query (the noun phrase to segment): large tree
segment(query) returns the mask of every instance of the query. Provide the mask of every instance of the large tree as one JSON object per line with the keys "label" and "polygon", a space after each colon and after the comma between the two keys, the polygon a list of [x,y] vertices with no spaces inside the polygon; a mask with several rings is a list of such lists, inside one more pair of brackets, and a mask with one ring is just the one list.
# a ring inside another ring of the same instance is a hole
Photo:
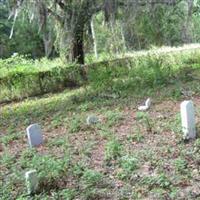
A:
{"label": "large tree", "polygon": [[101,10],[103,5],[103,0],[68,0],[58,0],[54,1],[52,6],[51,7],[44,2],[46,1],[37,0],[41,3],[46,5],[48,13],[53,16],[54,16],[57,21],[58,21],[60,30],[62,32],[61,35],[63,36],[64,40],[61,42],[66,43],[67,49],[67,56],[69,57],[70,61],[76,61],[81,64],[84,64],[84,37],[85,29],[89,26],[87,26],[90,22],[92,18],[93,14]]}
{"label": "large tree", "polygon": [[[11,15],[15,21],[16,17],[20,10],[24,7],[26,11],[30,12],[30,20],[37,19],[40,29],[43,34],[43,38],[45,49],[46,55],[50,54],[50,50],[52,47],[52,29],[56,33],[57,39],[57,43],[60,48],[60,52],[64,52],[65,57],[69,59],[72,62],[77,62],[84,65],[84,39],[86,31],[87,30],[92,19],[93,15],[100,11],[103,11],[105,17],[105,21],[107,22],[111,21],[107,24],[113,25],[116,16],[117,16],[119,9],[123,10],[124,15],[121,17],[122,22],[125,23],[134,16],[138,9],[143,9],[144,6],[149,6],[152,11],[155,7],[155,5],[162,4],[168,6],[174,6],[181,1],[188,2],[188,16],[185,28],[189,27],[191,16],[192,10],[193,0],[30,0],[6,0],[9,1],[12,8]],[[153,10],[150,14],[153,15]]]}
{"label": "large tree", "polygon": [[26,7],[32,14],[31,16],[36,16],[37,19],[40,25],[40,30],[44,32],[44,38],[46,46],[46,49],[48,49],[48,44],[50,43],[47,25],[51,15],[55,20],[50,24],[56,27],[58,39],[59,39],[64,47],[65,52],[66,56],[70,61],[74,62],[76,61],[81,64],[84,64],[84,36],[85,30],[88,26],[91,20],[93,15],[104,8],[104,0],[43,0],[37,0],[33,1],[23,0],[10,0],[15,2],[11,13],[14,17],[15,21],[17,14],[22,7]]}

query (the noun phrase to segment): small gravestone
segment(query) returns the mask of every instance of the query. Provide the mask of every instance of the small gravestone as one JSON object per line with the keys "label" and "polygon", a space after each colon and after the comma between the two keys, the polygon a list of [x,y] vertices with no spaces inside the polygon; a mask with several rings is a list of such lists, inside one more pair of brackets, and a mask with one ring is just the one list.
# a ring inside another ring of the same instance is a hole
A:
{"label": "small gravestone", "polygon": [[195,113],[193,103],[192,101],[183,101],[181,104],[181,114],[182,130],[184,135],[183,136],[184,139],[194,139],[196,136],[195,118]]}
{"label": "small gravestone", "polygon": [[86,121],[87,125],[90,125],[95,124],[99,122],[99,118],[98,117],[94,115],[91,115],[87,117]]}
{"label": "small gravestone", "polygon": [[26,172],[25,175],[27,190],[29,195],[33,194],[37,191],[39,183],[39,181],[37,176],[37,172],[36,170],[33,170]]}
{"label": "small gravestone", "polygon": [[34,147],[39,145],[43,143],[42,132],[40,126],[37,124],[33,124],[29,126],[28,126],[26,130],[27,132],[28,142],[30,147]]}
{"label": "small gravestone", "polygon": [[145,111],[149,109],[151,105],[151,99],[149,98],[145,101],[145,105],[140,106],[139,105],[138,110],[143,111]]}

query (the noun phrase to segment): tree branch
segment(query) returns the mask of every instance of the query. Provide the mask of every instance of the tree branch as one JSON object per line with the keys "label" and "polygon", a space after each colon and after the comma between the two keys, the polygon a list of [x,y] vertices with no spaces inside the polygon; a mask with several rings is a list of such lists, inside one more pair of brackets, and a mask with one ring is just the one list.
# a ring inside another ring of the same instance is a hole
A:
{"label": "tree branch", "polygon": [[53,11],[49,8],[47,8],[47,10],[48,14],[52,15],[62,26],[63,24],[63,18],[59,15]]}
{"label": "tree branch", "polygon": [[61,1],[63,0],[55,0],[55,4],[56,2],[63,11],[65,8],[65,4]]}
{"label": "tree branch", "polygon": [[130,4],[134,4],[132,5],[137,4],[139,6],[144,6],[148,4],[163,4],[171,6],[177,5],[175,4],[179,3],[179,0],[148,0],[144,1],[140,0],[142,1],[138,0],[140,1],[128,0],[126,1],[120,1],[118,2],[119,6],[129,6]]}

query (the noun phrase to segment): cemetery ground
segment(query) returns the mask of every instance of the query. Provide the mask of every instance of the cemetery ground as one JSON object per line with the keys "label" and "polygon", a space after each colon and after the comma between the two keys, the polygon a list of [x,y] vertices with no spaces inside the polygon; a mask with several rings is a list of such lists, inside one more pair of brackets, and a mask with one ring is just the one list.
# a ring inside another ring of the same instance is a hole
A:
{"label": "cemetery ground", "polygon": [[[197,127],[200,121],[200,89],[198,81],[191,81],[175,85],[171,85],[148,92],[144,91],[144,95],[125,94],[120,96],[110,95],[99,96],[87,88],[81,88],[74,90],[67,90],[59,94],[45,95],[40,98],[32,98],[19,102],[1,105],[0,128],[1,132],[0,163],[0,199],[28,199],[24,176],[25,172],[33,169],[37,170],[40,184],[37,193],[30,199],[159,199],[200,199],[200,139],[189,141],[183,141],[182,137],[180,117],[180,103],[186,99],[193,99],[196,110]],[[36,148],[29,148],[26,137],[25,130],[32,123],[37,123],[41,125],[45,143]],[[148,112],[139,112],[137,108],[146,98],[146,93],[152,100],[152,104]],[[99,118],[98,124],[86,125],[87,116],[93,114]]]}
{"label": "cemetery ground", "polygon": [[[48,199],[68,200],[101,199],[121,200],[130,199],[145,199],[149,200],[172,199],[200,199],[200,140],[199,136],[200,118],[200,77],[199,56],[191,62],[179,63],[177,70],[167,71],[169,59],[163,59],[167,65],[160,65],[160,59],[153,60],[148,58],[140,68],[136,66],[136,71],[121,71],[108,68],[108,74],[104,67],[102,73],[98,67],[97,75],[93,74],[93,82],[76,89],[67,89],[61,93],[43,95],[39,97],[30,97],[21,101],[16,101],[0,104],[0,199],[5,200],[16,199],[20,200],[25,199],[43,200]],[[180,113],[180,104],[185,100],[192,100],[195,107],[197,139],[188,141],[183,140]],[[36,147],[30,148],[27,139],[26,128],[37,122],[41,127],[43,138],[43,143]],[[35,195],[28,195],[25,179],[25,173],[31,170],[36,170],[39,180],[39,186]],[[151,104],[149,109],[145,111],[139,111],[138,106],[143,105],[147,98],[151,99]],[[97,123],[89,124],[88,116],[93,116]],[[114,70],[114,77],[123,78],[118,82],[111,76]],[[177,61],[177,57],[171,60]],[[174,62],[169,66],[174,66]]]}

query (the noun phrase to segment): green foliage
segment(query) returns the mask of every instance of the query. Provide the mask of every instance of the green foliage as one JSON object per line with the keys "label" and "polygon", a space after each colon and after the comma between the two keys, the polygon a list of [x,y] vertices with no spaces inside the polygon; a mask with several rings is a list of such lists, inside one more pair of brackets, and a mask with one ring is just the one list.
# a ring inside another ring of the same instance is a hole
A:
{"label": "green foliage", "polygon": [[140,126],[142,126],[142,131],[144,127],[145,128],[148,134],[149,133],[155,133],[153,121],[152,120],[148,114],[143,112],[137,112],[136,115],[136,119],[138,123],[138,130],[139,132],[137,132],[136,137],[136,139],[140,139],[138,140],[142,139],[141,133],[140,132],[141,132],[140,129],[141,129]]}
{"label": "green foliage", "polygon": [[11,168],[15,161],[15,157],[9,153],[8,152],[4,152],[4,154],[1,158],[1,159],[0,163],[6,167],[9,168]]}
{"label": "green foliage", "polygon": [[[112,3],[107,9],[111,9],[109,14],[113,15],[109,22],[105,22],[105,14],[104,10],[93,13],[93,17],[95,33],[95,40],[99,57],[98,59],[94,58],[94,53],[92,53],[93,45],[93,40],[91,34],[90,19],[86,19],[84,34],[84,44],[87,64],[98,60],[107,59],[113,56],[113,54],[122,54],[135,49],[146,49],[155,46],[170,45],[174,46],[183,44],[185,41],[193,42],[199,42],[199,28],[200,24],[199,15],[199,1],[194,1],[191,16],[189,16],[187,1],[179,0],[173,6],[165,3],[155,3],[152,7],[152,4],[143,2],[141,7],[139,2],[132,3],[125,1],[129,6],[124,6],[120,3],[114,10]],[[66,6],[54,11],[51,1],[45,1],[43,5],[47,5],[48,9],[52,8],[56,15],[48,15],[47,21],[44,20],[45,17],[37,9],[39,6],[33,2],[27,2],[22,5],[14,27],[14,33],[12,39],[9,39],[10,32],[13,22],[13,18],[7,21],[11,8],[7,5],[14,6],[15,1],[11,1],[8,5],[5,0],[0,2],[0,11],[1,15],[0,26],[1,50],[0,55],[3,59],[10,56],[15,52],[24,55],[28,55],[33,58],[39,58],[45,55],[45,47],[44,40],[51,38],[47,43],[52,44],[53,48],[53,52],[50,56],[54,57],[57,53],[65,57],[69,57],[70,51],[73,45],[73,36],[72,31],[78,29],[72,29],[71,25],[77,25],[72,21],[80,16],[84,18],[86,14],[82,15],[82,13],[90,11],[91,5],[82,10],[81,6],[85,1],[78,5],[73,1]],[[55,16],[59,16],[65,22],[66,26],[60,26],[60,22],[57,23]],[[74,16],[71,20],[68,14],[67,8],[74,11]],[[85,20],[78,20],[79,29]],[[97,5],[101,2],[96,1]],[[188,35],[186,39],[184,35]],[[115,14],[111,13],[115,11]],[[55,51],[55,45],[57,48]]]}
{"label": "green foliage", "polygon": [[174,163],[176,170],[181,173],[187,173],[187,161],[185,159],[179,158],[175,160]]}
{"label": "green foliage", "polygon": [[149,188],[158,188],[156,187],[165,188],[169,188],[171,186],[171,182],[169,178],[163,173],[161,174],[160,174],[156,176],[154,176],[144,177],[141,182],[143,184],[145,184],[149,186]]}
{"label": "green foliage", "polygon": [[123,116],[121,112],[119,111],[112,112],[114,111],[111,112],[109,111],[105,113],[106,119],[107,117],[107,121],[106,125],[109,127],[110,127],[116,124],[121,120],[123,119]]}
{"label": "green foliage", "polygon": [[79,85],[79,80],[81,83],[80,68],[73,65],[69,66],[64,64],[60,59],[55,59],[53,62],[45,58],[40,60],[35,60],[27,59],[23,56],[18,55],[8,59],[0,60],[0,101],[4,101],[14,99],[21,99],[25,97],[39,95],[43,94],[47,92],[51,92],[58,91],[66,87],[74,87]]}
{"label": "green foliage", "polygon": [[59,197],[62,199],[69,200],[73,200],[74,199],[76,195],[76,191],[73,189],[64,189],[60,192]]}
{"label": "green foliage", "polygon": [[69,129],[69,132],[74,133],[80,131],[82,122],[80,118],[73,118],[71,121]]}
{"label": "green foliage", "polygon": [[66,145],[67,141],[66,140],[62,138],[57,138],[59,139],[56,139],[50,142],[49,145],[50,146],[54,146],[62,148],[62,147]]}
{"label": "green foliage", "polygon": [[123,170],[119,172],[118,175],[119,178],[124,179],[129,177],[133,174],[135,170],[139,168],[139,162],[138,158],[132,155],[127,155],[123,156],[120,160],[119,158],[119,165],[120,165],[122,169]]}
{"label": "green foliage", "polygon": [[89,170],[85,170],[82,177],[81,178],[83,182],[84,187],[86,188],[91,187],[96,185],[101,181],[103,176],[102,175],[102,174],[96,171],[88,169]]}
{"label": "green foliage", "polygon": [[130,141],[134,142],[138,142],[138,143],[143,141],[144,139],[144,135],[142,135],[142,133],[140,129],[136,130],[132,130],[130,135],[128,135],[127,140]]}
{"label": "green foliage", "polygon": [[116,93],[120,95],[127,94],[131,92],[137,93],[143,95],[143,90],[146,95],[147,90],[149,93],[152,89],[161,88],[172,83],[176,83],[178,79],[179,80],[186,80],[186,74],[180,73],[184,71],[182,67],[195,55],[195,63],[199,66],[198,62],[199,55],[198,51],[188,52],[174,52],[163,55],[163,53],[158,51],[153,51],[147,54],[141,56],[136,54],[135,57],[111,61],[107,63],[99,63],[99,67],[93,65],[89,71],[88,77],[92,87],[96,90],[100,92],[104,91],[111,93]]}
{"label": "green foliage", "polygon": [[180,126],[181,122],[181,118],[180,113],[178,114],[176,114],[174,118],[169,123],[169,127],[170,125],[171,130],[173,130],[177,135],[178,136],[182,138],[182,127]]}
{"label": "green foliage", "polygon": [[106,143],[105,150],[105,158],[107,161],[116,160],[122,153],[122,147],[121,143],[117,140],[116,139],[112,139]]}
{"label": "green foliage", "polygon": [[[17,55],[5,60],[0,60],[0,101],[5,101],[15,99],[21,99],[25,97],[39,95],[49,92],[60,91],[67,87],[75,87],[86,83],[86,77],[87,81],[96,92],[105,92],[114,93],[115,96],[126,95],[131,92],[142,94],[141,90],[145,92],[151,92],[152,89],[160,88],[177,81],[177,79],[186,79],[187,75],[181,67],[185,64],[191,63],[197,69],[199,65],[199,51],[190,50],[183,52],[177,52],[169,53],[165,55],[158,50],[156,51],[151,51],[145,54],[141,53],[137,54],[132,57],[128,58],[117,59],[112,61],[106,61],[86,66],[84,71],[79,65],[65,65],[60,59],[50,60],[46,59],[36,60],[28,59],[24,56]],[[87,72],[83,77],[83,71]]]}
{"label": "green foliage", "polygon": [[[130,92],[125,97],[101,96],[93,88],[87,87],[71,90],[67,90],[62,93],[47,95],[43,97],[30,99],[20,102],[1,106],[0,127],[2,134],[0,139],[3,149],[0,145],[1,156],[0,165],[0,193],[1,199],[25,199],[29,198],[38,199],[110,199],[114,198],[123,199],[158,199],[167,198],[178,199],[184,191],[185,196],[190,196],[191,192],[183,190],[185,186],[198,179],[199,149],[199,139],[187,144],[179,141],[176,135],[181,135],[180,116],[176,114],[180,101],[175,101],[171,91],[178,85],[177,89],[186,88],[196,91],[194,101],[198,100],[198,81],[187,78],[181,66],[175,65],[175,69],[182,69],[181,79],[174,73],[180,84],[169,83],[160,88],[158,83],[157,89],[161,89],[160,93],[152,92],[151,97],[156,104],[147,112],[135,112],[142,99],[135,97],[134,91]],[[44,127],[45,141],[43,145],[37,148],[29,149],[26,143],[24,130],[29,124],[34,122],[42,123]],[[32,197],[27,196],[24,181],[24,173],[31,169],[35,169],[39,172],[40,184],[40,191]],[[184,54],[181,58],[191,73],[195,70],[192,76],[198,76],[199,69],[198,65],[193,66],[194,63],[198,63],[198,56]],[[100,123],[91,128],[85,125],[84,117],[90,113],[95,113],[102,119]],[[152,135],[144,131],[148,126],[147,120],[156,128],[161,127],[160,134]],[[176,64],[176,57],[172,56],[167,62]],[[81,133],[70,134],[71,130]],[[148,97],[146,92],[142,98]],[[124,74],[118,74],[120,78]],[[200,113],[197,111],[197,118]]]}
{"label": "green foliage", "polygon": [[55,157],[46,155],[43,156],[35,154],[34,152],[28,152],[22,156],[20,160],[20,163],[21,167],[31,169],[35,169],[38,171],[38,175],[43,182],[51,182],[62,176],[63,174],[67,172],[68,161],[69,161],[67,157],[63,159],[56,159]]}
{"label": "green foliage", "polygon": [[199,138],[195,141],[194,146],[194,152],[195,152],[200,154],[200,138]]}
{"label": "green foliage", "polygon": [[23,132],[18,132],[20,133],[11,133],[0,138],[0,141],[1,143],[6,145],[7,144],[13,141],[17,140],[21,138],[23,134]]}
{"label": "green foliage", "polygon": [[182,43],[182,37],[181,35],[183,23],[184,23],[186,14],[184,11],[184,7],[181,3],[177,3],[176,5],[172,7],[161,4],[157,4],[152,7],[148,5],[139,8],[135,10],[136,14],[132,18],[129,23],[125,23],[127,41],[129,45],[133,48],[139,49],[148,48],[153,45],[157,46],[166,45],[177,45]]}
{"label": "green foliage", "polygon": [[122,168],[123,169],[128,172],[128,173],[133,171],[137,169],[139,165],[139,163],[138,159],[134,156],[133,156],[125,155],[127,156],[123,156],[120,161],[121,164],[120,164]]}
{"label": "green foliage", "polygon": [[[103,180],[103,174],[97,171],[89,169],[86,169],[83,174],[80,181],[81,181],[81,186],[82,192],[81,197],[82,195],[83,199],[97,199],[102,195],[101,192],[102,192],[100,186],[102,184]],[[104,188],[103,191],[104,192],[105,192]]]}
{"label": "green foliage", "polygon": [[34,58],[39,57],[43,57],[44,55],[42,36],[41,35],[38,31],[38,27],[36,23],[30,23],[28,19],[27,13],[24,12],[18,16],[18,17],[15,24],[14,29],[13,37],[11,39],[9,38],[13,22],[12,19],[8,20],[8,16],[10,15],[8,7],[9,6],[4,3],[0,2],[0,14],[1,12],[0,19],[0,42],[1,46],[0,57],[3,58],[7,58],[11,56],[15,52],[19,53],[23,55],[29,55],[29,56]]}

